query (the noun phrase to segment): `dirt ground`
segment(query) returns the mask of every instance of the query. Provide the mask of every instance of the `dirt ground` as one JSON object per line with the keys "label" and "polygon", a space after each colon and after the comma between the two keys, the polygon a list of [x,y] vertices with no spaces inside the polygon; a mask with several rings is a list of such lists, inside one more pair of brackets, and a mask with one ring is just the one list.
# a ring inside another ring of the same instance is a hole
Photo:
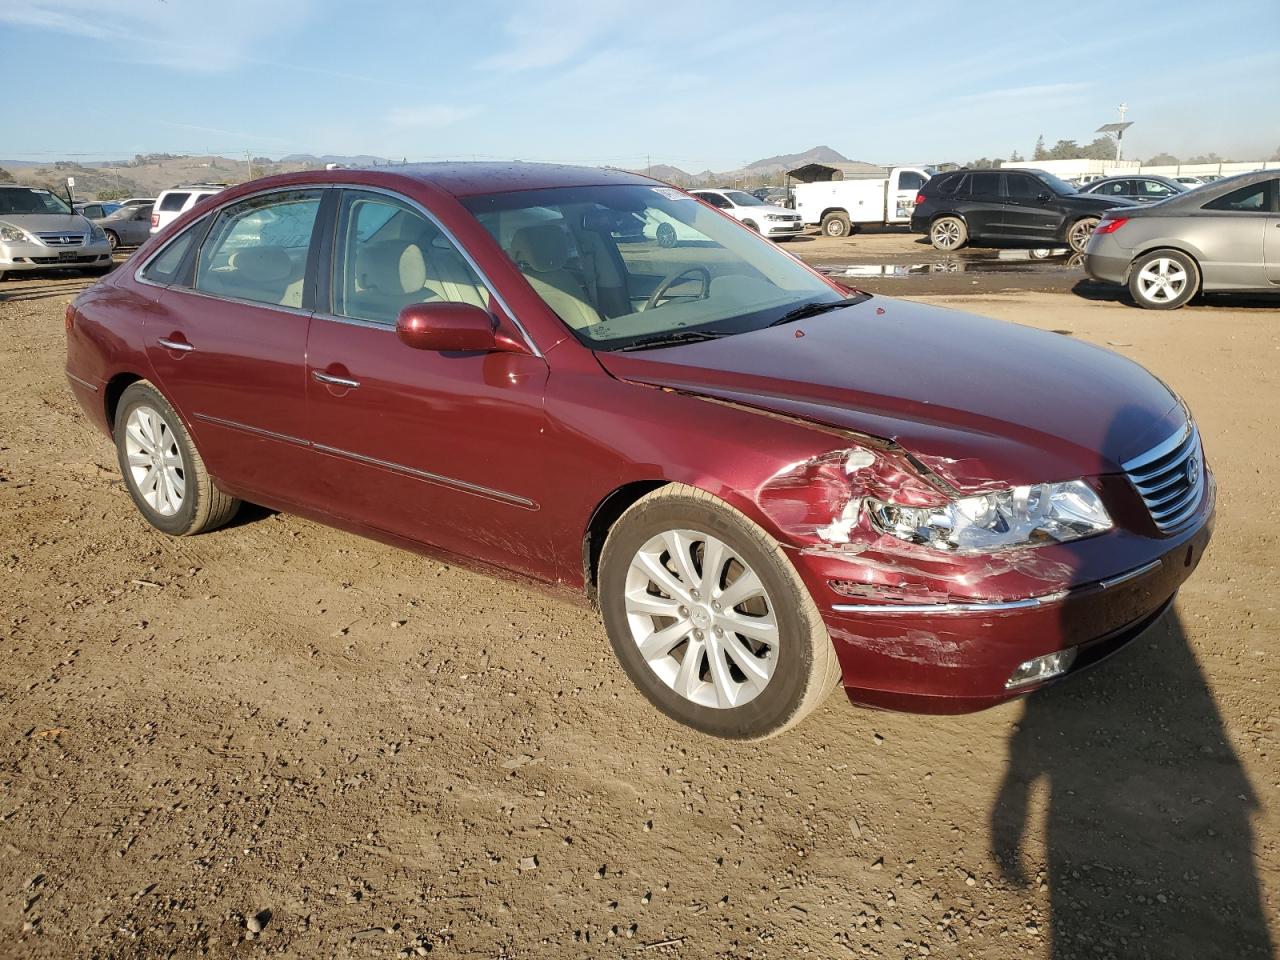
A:
{"label": "dirt ground", "polygon": [[1280,589],[1276,589],[1280,319],[1275,304],[1213,303],[1165,315],[1140,311],[1100,291],[987,293],[935,300],[1107,345],[1147,365],[1190,401],[1221,486],[1216,540],[1163,622],[1102,667],[1025,700],[966,717],[929,718],[854,710],[839,693],[794,733],[759,745],[731,745],[688,732],[655,713],[623,677],[593,611],[287,516],[248,510],[233,527],[195,539],[169,540],[145,526],[120,485],[110,444],[82,419],[62,379],[64,306],[83,281],[58,277],[0,284],[0,564],[0,957],[675,957],[1090,958],[1268,958],[1280,935],[1277,788]]}

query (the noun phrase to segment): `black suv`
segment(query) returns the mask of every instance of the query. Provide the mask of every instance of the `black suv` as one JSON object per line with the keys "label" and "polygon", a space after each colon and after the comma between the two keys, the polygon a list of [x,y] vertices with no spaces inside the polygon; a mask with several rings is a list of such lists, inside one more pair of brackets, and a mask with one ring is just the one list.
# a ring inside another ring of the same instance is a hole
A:
{"label": "black suv", "polygon": [[1069,245],[1075,252],[1083,252],[1103,211],[1117,207],[1135,205],[1133,201],[1115,197],[1100,197],[1078,193],[1074,187],[1049,173],[1037,170],[1020,169],[1012,170],[961,170],[937,175],[926,182],[917,197],[911,221],[912,230],[929,235],[934,248],[949,252],[977,239],[1029,242],[1042,246]]}

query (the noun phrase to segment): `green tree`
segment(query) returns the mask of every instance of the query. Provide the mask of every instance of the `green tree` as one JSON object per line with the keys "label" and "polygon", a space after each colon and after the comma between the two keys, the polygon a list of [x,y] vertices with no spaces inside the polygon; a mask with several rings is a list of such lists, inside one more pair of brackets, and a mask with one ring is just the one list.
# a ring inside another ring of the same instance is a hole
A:
{"label": "green tree", "polygon": [[11,182],[15,182],[15,178],[8,171],[3,168],[0,168],[0,182],[10,183]]}
{"label": "green tree", "polygon": [[1049,159],[1048,154],[1045,148],[1045,143],[1043,133],[1037,139],[1033,151],[1033,160],[1039,161],[1040,160]]}
{"label": "green tree", "polygon": [[1145,161],[1146,165],[1154,166],[1163,165],[1176,165],[1180,163],[1179,159],[1174,155],[1167,153],[1159,153]]}
{"label": "green tree", "polygon": [[125,199],[130,196],[130,191],[122,188],[116,188],[112,187],[96,191],[96,199],[101,200],[110,200]]}
{"label": "green tree", "polygon": [[1014,150],[1009,157],[1009,161],[1014,163],[1023,162],[1024,158],[1015,150]]}

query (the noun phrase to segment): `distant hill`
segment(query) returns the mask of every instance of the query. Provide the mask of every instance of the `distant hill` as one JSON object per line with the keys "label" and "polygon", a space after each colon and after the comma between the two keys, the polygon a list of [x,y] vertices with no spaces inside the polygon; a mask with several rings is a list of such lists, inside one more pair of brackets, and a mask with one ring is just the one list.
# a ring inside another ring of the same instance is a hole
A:
{"label": "distant hill", "polygon": [[752,188],[759,186],[780,184],[785,171],[813,162],[850,162],[848,158],[827,145],[820,145],[800,153],[777,155],[755,161],[737,170],[719,171],[705,170],[699,173],[688,173],[677,167],[664,164],[656,164],[651,167],[633,170],[685,187],[731,185]]}
{"label": "distant hill", "polygon": [[278,162],[282,164],[300,164],[310,166],[321,166],[331,163],[337,163],[346,166],[358,167],[378,165],[386,165],[392,162],[386,158],[370,155],[323,155],[319,156],[308,154],[291,154],[281,158]]}
{"label": "distant hill", "polygon": [[755,161],[742,169],[754,173],[766,173],[783,172],[810,163],[850,162],[848,158],[826,145],[818,145],[802,153],[779,155]]}

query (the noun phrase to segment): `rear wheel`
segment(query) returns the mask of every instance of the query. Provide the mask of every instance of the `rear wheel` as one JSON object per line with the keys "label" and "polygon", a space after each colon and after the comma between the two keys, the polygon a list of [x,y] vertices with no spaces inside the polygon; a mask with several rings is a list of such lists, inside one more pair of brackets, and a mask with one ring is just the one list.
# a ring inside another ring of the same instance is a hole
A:
{"label": "rear wheel", "polygon": [[677,240],[676,231],[672,225],[668,223],[662,223],[657,227],[656,236],[657,242],[661,247],[668,248],[675,247]]}
{"label": "rear wheel", "polygon": [[1144,308],[1162,310],[1174,309],[1182,306],[1195,296],[1200,286],[1200,274],[1195,260],[1183,252],[1171,250],[1158,250],[1137,259],[1130,268],[1129,290],[1136,303]]}
{"label": "rear wheel", "polygon": [[1079,253],[1084,252],[1093,233],[1099,222],[1099,218],[1093,217],[1085,217],[1073,223],[1069,229],[1067,239],[1072,251]]}
{"label": "rear wheel", "polygon": [[183,423],[167,400],[150,383],[139,381],[129,386],[122,394],[115,418],[114,432],[119,464],[126,486],[139,512],[157,529],[175,536],[193,535],[214,529],[230,521],[239,506],[239,500],[220,492],[210,476]]}
{"label": "rear wheel", "polygon": [[827,214],[823,217],[821,224],[822,233],[826,236],[836,238],[848,236],[851,232],[851,224],[847,214],[841,211],[835,211]]}
{"label": "rear wheel", "polygon": [[117,249],[120,243],[119,237],[114,231],[108,230],[106,233],[110,248],[113,252]]}
{"label": "rear wheel", "polygon": [[946,252],[952,251],[964,246],[968,238],[966,225],[960,218],[952,216],[943,216],[933,222],[930,228],[930,237],[931,243],[936,249]]}
{"label": "rear wheel", "polygon": [[702,732],[726,738],[748,740],[773,736],[796,724],[818,706],[840,676],[835,651],[815,603],[781,548],[758,525],[707,492],[676,483],[652,492],[630,507],[611,528],[601,556],[599,591],[601,611],[610,642],[624,669],[643,694],[667,716]]}

